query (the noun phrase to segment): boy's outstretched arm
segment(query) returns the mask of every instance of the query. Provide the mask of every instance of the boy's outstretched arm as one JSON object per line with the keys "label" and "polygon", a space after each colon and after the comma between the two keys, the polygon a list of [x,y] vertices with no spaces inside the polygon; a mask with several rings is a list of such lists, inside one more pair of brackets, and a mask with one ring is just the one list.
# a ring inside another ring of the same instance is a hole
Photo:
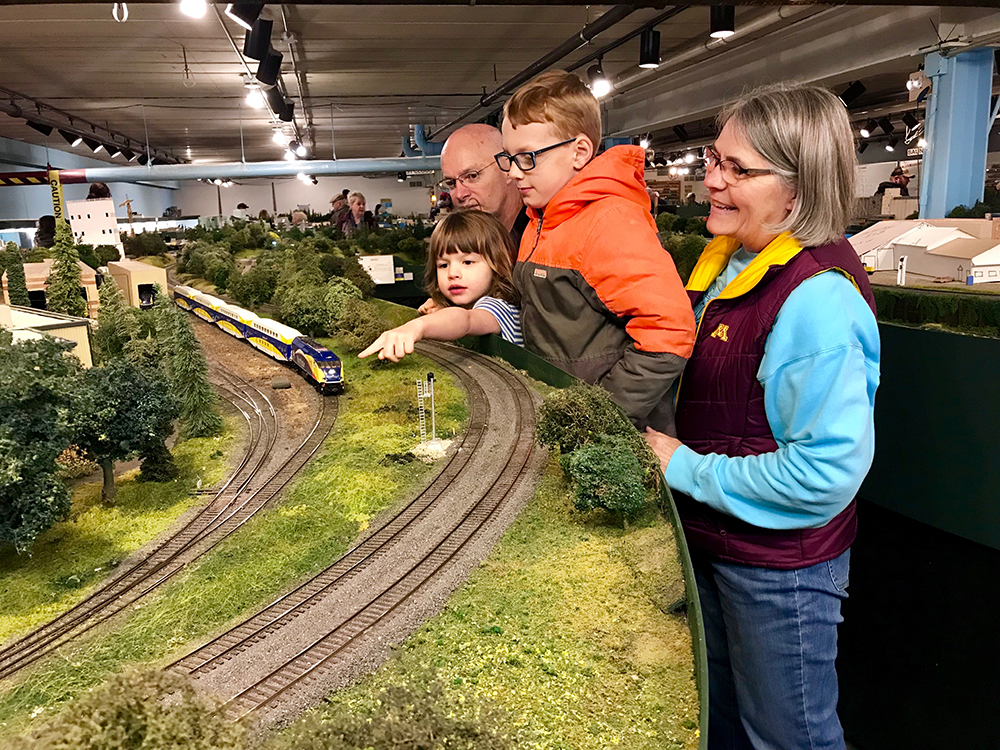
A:
{"label": "boy's outstretched arm", "polygon": [[449,307],[410,321],[403,325],[385,332],[374,342],[359,354],[359,358],[364,358],[378,352],[379,359],[388,359],[396,363],[404,356],[413,352],[415,343],[425,338],[449,341],[458,339],[468,335],[500,334],[500,325],[496,318],[486,310]]}

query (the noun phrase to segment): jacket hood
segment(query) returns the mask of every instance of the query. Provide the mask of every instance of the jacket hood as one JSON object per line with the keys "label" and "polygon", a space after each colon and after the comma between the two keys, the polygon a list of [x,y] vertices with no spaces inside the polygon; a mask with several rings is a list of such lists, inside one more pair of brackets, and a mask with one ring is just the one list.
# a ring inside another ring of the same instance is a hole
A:
{"label": "jacket hood", "polygon": [[[638,146],[614,146],[593,159],[565,185],[561,188],[544,209],[545,225],[550,228],[579,213],[587,204],[613,196],[623,198],[639,205],[647,212],[651,208],[644,179],[645,151]],[[529,213],[533,219],[537,219],[540,212],[529,208]]]}

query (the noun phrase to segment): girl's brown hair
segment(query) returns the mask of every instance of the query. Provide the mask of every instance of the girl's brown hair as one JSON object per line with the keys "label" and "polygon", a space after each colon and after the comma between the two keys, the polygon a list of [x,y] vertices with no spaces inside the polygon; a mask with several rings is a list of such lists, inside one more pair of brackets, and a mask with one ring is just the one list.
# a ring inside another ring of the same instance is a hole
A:
{"label": "girl's brown hair", "polygon": [[437,262],[443,255],[455,253],[476,253],[482,256],[493,273],[492,283],[486,295],[500,299],[518,307],[520,299],[512,281],[512,264],[516,249],[509,233],[500,221],[490,214],[476,210],[452,212],[438,223],[431,236],[423,286],[433,301],[440,307],[452,306],[451,302],[444,296],[437,283]]}

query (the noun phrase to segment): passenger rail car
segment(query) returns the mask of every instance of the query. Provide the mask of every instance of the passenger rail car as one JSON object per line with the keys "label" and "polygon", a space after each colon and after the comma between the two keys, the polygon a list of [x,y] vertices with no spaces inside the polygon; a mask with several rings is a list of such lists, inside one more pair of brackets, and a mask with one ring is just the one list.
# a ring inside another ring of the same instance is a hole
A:
{"label": "passenger rail car", "polygon": [[243,339],[256,348],[274,359],[294,365],[324,394],[344,392],[341,362],[337,356],[314,340],[303,335],[295,329],[273,320],[265,318],[189,287],[178,285],[173,288],[173,297],[178,306],[217,326],[234,337]]}

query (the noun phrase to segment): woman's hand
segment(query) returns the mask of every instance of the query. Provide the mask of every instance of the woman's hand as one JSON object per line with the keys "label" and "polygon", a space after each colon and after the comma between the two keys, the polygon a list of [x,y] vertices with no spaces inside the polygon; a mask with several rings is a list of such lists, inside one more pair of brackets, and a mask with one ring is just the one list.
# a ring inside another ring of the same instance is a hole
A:
{"label": "woman's hand", "polygon": [[682,445],[681,441],[646,426],[646,433],[644,436],[647,442],[659,458],[661,465],[661,470],[665,472],[672,456],[675,450]]}

